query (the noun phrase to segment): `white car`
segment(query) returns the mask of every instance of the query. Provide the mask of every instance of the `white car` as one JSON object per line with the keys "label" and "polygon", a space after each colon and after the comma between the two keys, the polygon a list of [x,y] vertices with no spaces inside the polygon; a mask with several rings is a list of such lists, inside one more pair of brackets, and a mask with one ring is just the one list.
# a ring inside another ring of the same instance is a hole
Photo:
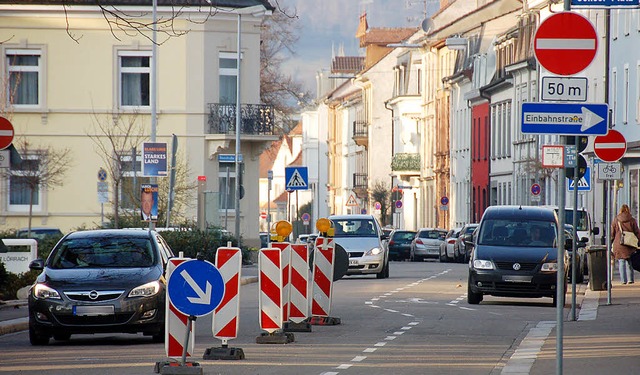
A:
{"label": "white car", "polygon": [[433,228],[424,228],[419,229],[411,245],[410,258],[411,261],[418,261],[430,258],[439,259],[440,255],[440,246],[444,241],[447,234],[447,231],[443,229]]}
{"label": "white car", "polygon": [[333,224],[335,232],[334,238],[337,245],[342,247],[349,255],[349,263],[347,275],[375,274],[380,279],[389,277],[389,260],[388,251],[382,240],[388,239],[387,235],[383,234],[382,229],[376,218],[371,215],[362,215],[333,215],[329,217]]}
{"label": "white car", "polygon": [[461,227],[450,229],[444,241],[440,246],[440,256],[439,258],[440,262],[448,262],[455,261],[456,257],[455,251],[455,247],[456,241],[460,233]]}

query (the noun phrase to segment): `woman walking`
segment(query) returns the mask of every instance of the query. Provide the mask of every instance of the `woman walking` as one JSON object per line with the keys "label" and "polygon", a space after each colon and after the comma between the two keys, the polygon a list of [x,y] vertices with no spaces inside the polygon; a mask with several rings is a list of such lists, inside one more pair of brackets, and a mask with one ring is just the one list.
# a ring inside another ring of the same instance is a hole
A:
{"label": "woman walking", "polygon": [[635,233],[636,237],[640,238],[640,231],[636,219],[632,217],[628,204],[623,204],[620,209],[619,214],[614,218],[611,230],[613,242],[612,248],[615,259],[618,260],[618,264],[620,276],[620,280],[622,284],[634,284],[634,271],[629,261],[630,256],[638,249],[634,247],[621,244],[620,238],[623,230]]}

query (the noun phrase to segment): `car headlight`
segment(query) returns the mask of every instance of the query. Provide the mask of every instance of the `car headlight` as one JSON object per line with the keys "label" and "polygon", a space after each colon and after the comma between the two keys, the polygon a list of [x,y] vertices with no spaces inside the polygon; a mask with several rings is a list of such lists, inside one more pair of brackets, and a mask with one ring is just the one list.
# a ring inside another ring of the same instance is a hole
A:
{"label": "car headlight", "polygon": [[61,299],[61,298],[59,294],[55,289],[51,288],[44,284],[36,284],[33,289],[33,294],[35,298],[40,299],[48,299],[46,298],[55,299]]}
{"label": "car headlight", "polygon": [[542,266],[541,271],[544,272],[557,272],[558,270],[558,266],[556,262],[552,262],[550,263],[544,263]]}
{"label": "car headlight", "polygon": [[377,247],[369,250],[364,254],[366,256],[377,255],[381,253],[383,251],[379,248]]}
{"label": "car headlight", "polygon": [[473,261],[473,267],[476,269],[489,270],[494,269],[494,266],[492,261],[488,260],[481,260],[477,259]]}
{"label": "car headlight", "polygon": [[160,291],[160,285],[159,281],[155,281],[139,286],[131,290],[128,297],[141,297],[152,296],[156,294]]}

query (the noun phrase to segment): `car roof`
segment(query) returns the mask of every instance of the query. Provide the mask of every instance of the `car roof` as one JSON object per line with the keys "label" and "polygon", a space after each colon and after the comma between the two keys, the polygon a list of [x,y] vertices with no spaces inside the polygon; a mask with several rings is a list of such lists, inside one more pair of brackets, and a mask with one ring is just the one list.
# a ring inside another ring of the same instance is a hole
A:
{"label": "car roof", "polygon": [[439,228],[421,228],[417,230],[420,231],[436,231],[449,232],[445,229]]}
{"label": "car roof", "polygon": [[95,230],[77,231],[69,234],[64,238],[71,239],[76,239],[98,237],[121,237],[123,236],[141,238],[148,238],[151,234],[158,234],[154,231],[145,230],[127,229],[101,229],[99,230]]}
{"label": "car roof", "polygon": [[332,219],[374,219],[373,215],[363,214],[352,214],[350,215],[331,215],[327,218]]}
{"label": "car roof", "polygon": [[485,211],[483,215],[483,220],[496,218],[505,219],[511,218],[516,219],[543,220],[547,220],[556,221],[556,216],[554,210],[548,207],[530,206],[505,205],[503,206],[489,206]]}

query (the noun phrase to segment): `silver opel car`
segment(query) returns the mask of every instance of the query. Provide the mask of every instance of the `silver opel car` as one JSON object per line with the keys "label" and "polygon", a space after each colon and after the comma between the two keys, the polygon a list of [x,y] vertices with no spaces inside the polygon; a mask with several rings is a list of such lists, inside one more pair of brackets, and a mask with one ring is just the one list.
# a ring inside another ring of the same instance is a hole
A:
{"label": "silver opel car", "polygon": [[376,218],[371,215],[334,215],[329,217],[333,224],[335,231],[334,239],[337,245],[342,247],[349,255],[349,264],[347,275],[375,274],[378,279],[389,277],[389,260],[388,251],[382,241],[387,239],[388,235],[383,234],[381,227]]}

